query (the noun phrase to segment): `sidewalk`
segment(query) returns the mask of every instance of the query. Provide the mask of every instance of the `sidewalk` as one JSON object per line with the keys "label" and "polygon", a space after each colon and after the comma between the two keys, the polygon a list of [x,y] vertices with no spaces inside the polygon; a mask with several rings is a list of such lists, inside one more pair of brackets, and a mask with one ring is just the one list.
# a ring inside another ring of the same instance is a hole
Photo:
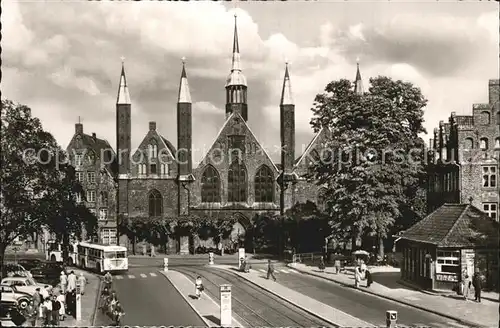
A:
{"label": "sidewalk", "polygon": [[244,273],[234,270],[234,266],[224,265],[213,265],[212,267],[218,268],[232,272],[263,289],[264,289],[287,302],[292,304],[317,317],[330,323],[334,326],[347,327],[375,327],[374,325],[361,320],[339,310],[318,301],[272,281],[265,279],[261,273],[252,270],[248,273]]}
{"label": "sidewalk", "polygon": [[81,321],[77,321],[74,317],[67,315],[65,320],[60,322],[60,326],[75,327],[83,327],[94,326],[94,320],[97,309],[98,295],[99,297],[100,291],[101,281],[99,277],[89,272],[73,268],[69,270],[74,270],[75,275],[79,276],[82,272],[87,280],[87,284],[85,288],[85,294],[81,296]]}
{"label": "sidewalk", "polygon": [[[499,320],[498,303],[483,299],[482,303],[477,303],[473,301],[466,302],[460,297],[453,298],[451,297],[444,298],[439,294],[424,293],[420,291],[406,288],[402,285],[397,288],[390,288],[375,281],[369,288],[366,288],[366,282],[363,281],[359,290],[371,294],[410,306],[461,322],[471,326],[493,327],[497,327]],[[354,282],[354,277],[352,272],[337,274],[333,273],[333,268],[328,267],[323,274],[317,268],[298,263],[294,266],[288,265],[292,268],[300,272],[329,280],[344,285],[353,286]]]}
{"label": "sidewalk", "polygon": [[[206,293],[199,299],[195,299],[194,296],[193,283],[185,276],[183,274],[176,271],[169,270],[168,272],[160,271],[160,273],[166,277],[191,307],[207,325],[207,327],[220,327],[220,306],[211,298]],[[231,327],[243,327],[233,316]]]}

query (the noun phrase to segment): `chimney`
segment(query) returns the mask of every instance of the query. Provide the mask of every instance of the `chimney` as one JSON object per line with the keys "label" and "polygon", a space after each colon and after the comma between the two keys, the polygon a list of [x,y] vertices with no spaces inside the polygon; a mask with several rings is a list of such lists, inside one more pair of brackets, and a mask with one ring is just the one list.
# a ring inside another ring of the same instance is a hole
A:
{"label": "chimney", "polygon": [[83,124],[79,123],[76,123],[75,126],[75,134],[83,134]]}
{"label": "chimney", "polygon": [[96,134],[94,131],[92,134],[92,139],[93,137],[94,141],[98,138],[96,138]]}
{"label": "chimney", "polygon": [[152,121],[150,122],[149,123],[149,130],[152,131],[156,130],[156,122]]}

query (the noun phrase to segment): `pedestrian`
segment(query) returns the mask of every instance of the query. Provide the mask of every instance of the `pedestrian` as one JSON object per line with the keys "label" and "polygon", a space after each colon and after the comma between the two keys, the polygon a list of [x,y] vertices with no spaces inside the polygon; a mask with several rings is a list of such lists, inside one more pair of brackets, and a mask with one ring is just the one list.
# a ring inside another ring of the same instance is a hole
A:
{"label": "pedestrian", "polygon": [[468,274],[466,272],[463,282],[463,296],[466,301],[468,301],[468,298],[472,283],[472,282]]}
{"label": "pedestrian", "polygon": [[64,321],[66,312],[66,307],[65,294],[59,293],[59,295],[57,297],[57,301],[60,303],[59,318],[60,321]]}
{"label": "pedestrian", "polygon": [[274,273],[274,266],[269,258],[268,262],[267,275],[266,279],[269,280],[269,276],[271,276],[275,282],[276,280]]}
{"label": "pedestrian", "polygon": [[48,326],[51,324],[52,314],[52,303],[50,299],[50,297],[46,297],[43,304],[43,324],[44,326]]}
{"label": "pedestrian", "polygon": [[320,257],[320,262],[318,266],[319,270],[322,272],[324,272],[325,268],[325,265],[323,257]]}
{"label": "pedestrian", "polygon": [[80,288],[80,294],[83,295],[84,295],[85,289],[85,287],[87,283],[87,281],[83,273],[84,272],[81,272],[77,282],[79,284]]}
{"label": "pedestrian", "polygon": [[368,270],[365,271],[365,275],[367,282],[367,288],[369,288],[373,282],[373,279],[370,271]]}
{"label": "pedestrian", "polygon": [[198,276],[195,281],[195,293],[198,300],[200,298],[202,293],[204,289],[204,287],[202,281],[201,276]]}
{"label": "pedestrian", "polygon": [[60,277],[60,281],[61,289],[62,293],[65,294],[67,286],[68,281],[68,277],[66,275],[64,271],[61,271]]}
{"label": "pedestrian", "polygon": [[340,273],[341,269],[341,263],[340,258],[338,253],[336,253],[335,256],[336,256],[334,262],[335,273],[337,274]]}
{"label": "pedestrian", "polygon": [[40,307],[35,305],[34,299],[31,299],[26,309],[24,314],[29,324],[33,327],[37,326],[36,325],[36,324],[39,308]]}
{"label": "pedestrian", "polygon": [[480,303],[481,301],[481,296],[482,282],[482,278],[480,274],[478,268],[477,270],[476,268],[475,273],[472,279],[472,284],[474,288],[475,292],[475,301]]}
{"label": "pedestrian", "polygon": [[54,295],[53,294],[51,302],[52,308],[51,315],[52,323],[54,326],[58,326],[59,325],[60,311],[61,305],[56,296]]}
{"label": "pedestrian", "polygon": [[76,289],[76,274],[75,276],[74,271],[71,271],[67,278],[68,282],[67,289],[70,293],[71,292]]}
{"label": "pedestrian", "polygon": [[156,257],[155,246],[153,245],[151,245],[151,257]]}
{"label": "pedestrian", "polygon": [[40,293],[40,287],[36,288],[35,292],[32,297],[34,304],[34,306],[39,310],[36,312],[40,312],[40,307],[42,303],[42,297]]}

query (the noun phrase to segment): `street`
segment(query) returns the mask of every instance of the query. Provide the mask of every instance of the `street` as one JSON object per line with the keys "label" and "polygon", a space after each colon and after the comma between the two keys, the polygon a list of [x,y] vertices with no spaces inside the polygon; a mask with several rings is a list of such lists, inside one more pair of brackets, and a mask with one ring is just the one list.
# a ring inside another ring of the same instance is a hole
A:
{"label": "street", "polygon": [[[122,276],[115,276],[113,280],[113,286],[124,309],[125,315],[122,319],[122,325],[132,326],[136,325],[151,326],[206,326],[204,322],[179,294],[169,281],[165,277],[158,273],[158,268],[130,268],[128,273]],[[95,325],[108,325],[111,323],[109,319],[99,311],[97,314]]]}

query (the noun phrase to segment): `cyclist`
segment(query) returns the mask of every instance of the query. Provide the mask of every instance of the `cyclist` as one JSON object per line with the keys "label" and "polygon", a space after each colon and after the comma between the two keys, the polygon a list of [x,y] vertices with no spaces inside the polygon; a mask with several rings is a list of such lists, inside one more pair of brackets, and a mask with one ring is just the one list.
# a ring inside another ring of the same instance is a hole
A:
{"label": "cyclist", "polygon": [[120,302],[117,301],[114,307],[113,314],[113,321],[114,321],[116,326],[120,326],[121,317],[125,314],[122,307]]}
{"label": "cyclist", "polygon": [[112,277],[109,271],[108,270],[104,276],[104,282],[106,288],[107,286],[109,290],[111,287],[113,278]]}
{"label": "cyclist", "polygon": [[104,287],[101,293],[99,304],[99,309],[103,310],[104,311],[106,307],[108,298],[109,298],[110,294],[108,287]]}

